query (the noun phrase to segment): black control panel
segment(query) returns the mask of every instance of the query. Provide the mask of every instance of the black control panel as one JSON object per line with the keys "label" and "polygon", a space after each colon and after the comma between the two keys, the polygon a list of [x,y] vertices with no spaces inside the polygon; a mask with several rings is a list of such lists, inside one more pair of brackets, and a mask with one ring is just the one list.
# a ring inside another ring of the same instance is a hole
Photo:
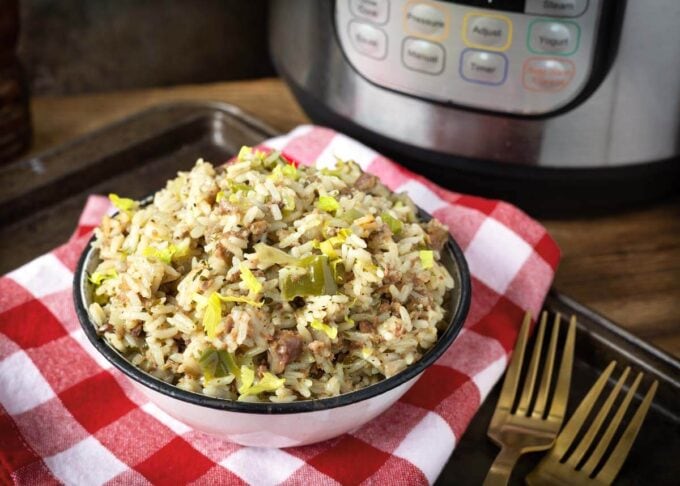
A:
{"label": "black control panel", "polygon": [[469,6],[480,8],[486,8],[503,11],[516,12],[525,12],[525,0],[453,0],[455,1],[445,0],[449,3],[452,3]]}
{"label": "black control panel", "polygon": [[500,112],[537,115],[555,111],[570,102],[583,90],[591,74],[603,0],[463,0],[449,1],[419,0],[336,0],[337,31],[343,49],[357,71],[376,84],[423,98]]}

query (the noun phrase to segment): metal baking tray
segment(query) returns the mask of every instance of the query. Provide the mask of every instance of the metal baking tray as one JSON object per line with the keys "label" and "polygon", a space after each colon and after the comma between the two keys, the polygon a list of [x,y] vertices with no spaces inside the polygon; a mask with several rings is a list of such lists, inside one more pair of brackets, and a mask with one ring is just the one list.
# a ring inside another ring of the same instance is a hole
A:
{"label": "metal baking tray", "polygon": [[[118,192],[130,197],[140,198],[159,188],[178,171],[189,169],[199,156],[216,164],[228,160],[243,145],[254,145],[277,133],[264,123],[227,104],[199,102],[162,105],[132,116],[44,154],[0,167],[0,262],[0,273],[4,273],[67,240],[74,228],[88,194]],[[566,315],[576,314],[578,321],[575,364],[569,407],[571,413],[604,367],[613,359],[619,363],[618,372],[628,365],[648,375],[640,390],[645,391],[651,379],[659,379],[659,388],[653,405],[627,461],[617,480],[622,485],[642,484],[649,485],[677,484],[680,474],[680,365],[678,361],[635,337],[614,324],[553,290],[546,301],[546,309]],[[498,396],[499,384],[490,394],[460,441],[438,480],[437,484],[476,485],[481,484],[498,450],[485,436]],[[523,484],[523,478],[540,459],[541,452],[521,457],[510,484]]]}
{"label": "metal baking tray", "polygon": [[185,102],[161,105],[126,118],[45,153],[0,167],[0,275],[7,272],[66,241],[74,230],[78,217],[89,194],[121,193],[136,198],[141,198],[160,188],[180,170],[189,170],[199,156],[214,163],[226,161],[243,145],[253,145],[276,134],[273,129],[231,105],[217,102]]}
{"label": "metal baking tray", "polygon": [[[680,475],[680,362],[672,357],[636,337],[610,321],[552,289],[546,300],[545,307],[551,315],[558,312],[565,316],[575,315],[577,319],[577,331],[574,366],[567,415],[568,419],[604,368],[614,359],[618,365],[603,394],[608,393],[626,366],[630,366],[633,376],[638,370],[645,373],[639,392],[629,408],[634,411],[654,378],[660,383],[651,408],[627,459],[615,482],[618,485],[678,485]],[[500,382],[491,392],[469,426],[437,481],[437,485],[481,485],[499,449],[487,438],[486,433],[500,393]],[[535,467],[544,453],[539,452],[522,456],[516,466],[509,484],[514,485],[524,484],[523,478]],[[629,376],[628,384],[633,381]]]}

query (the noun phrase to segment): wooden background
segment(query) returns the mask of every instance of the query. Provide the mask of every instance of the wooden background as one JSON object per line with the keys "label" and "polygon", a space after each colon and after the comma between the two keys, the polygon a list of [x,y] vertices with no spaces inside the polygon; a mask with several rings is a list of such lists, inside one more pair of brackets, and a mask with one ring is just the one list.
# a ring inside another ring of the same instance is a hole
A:
{"label": "wooden background", "polygon": [[[556,288],[601,313],[668,352],[680,357],[680,197],[649,207],[601,217],[565,220],[542,220],[563,249],[563,259],[556,278]],[[279,79],[265,79],[254,81],[239,81],[214,84],[63,97],[36,97],[32,102],[35,137],[32,153],[36,153],[139,110],[162,102],[178,100],[220,100],[235,104],[260,118],[278,130],[284,131],[308,120],[284,84]],[[14,267],[24,262],[14,261],[8,267]]]}
{"label": "wooden background", "polygon": [[271,76],[274,72],[269,59],[267,33],[267,0],[229,1],[215,0],[0,0],[0,5],[4,2],[20,2],[20,32],[18,42],[18,55],[24,66],[33,95],[75,94],[89,92],[220,81]]}

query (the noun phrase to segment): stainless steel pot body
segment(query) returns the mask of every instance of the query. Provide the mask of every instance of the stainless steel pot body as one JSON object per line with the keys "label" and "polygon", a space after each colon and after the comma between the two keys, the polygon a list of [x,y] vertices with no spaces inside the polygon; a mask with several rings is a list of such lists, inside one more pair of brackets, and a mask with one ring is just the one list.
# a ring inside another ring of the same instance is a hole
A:
{"label": "stainless steel pot body", "polygon": [[[358,70],[352,63],[338,33],[339,5],[330,0],[274,0],[271,4],[271,49],[276,66],[295,91],[340,120],[347,120],[362,130],[418,151],[471,160],[476,164],[497,163],[523,167],[577,169],[622,167],[677,158],[680,151],[680,4],[677,0],[630,1],[616,5],[617,17],[611,11],[603,11],[597,29],[608,28],[607,38],[592,43],[593,54],[599,61],[582,93],[568,104],[553,111],[537,115],[481,109],[405,93],[383,85]],[[398,85],[398,71],[384,76],[395,76]],[[589,34],[594,40],[597,32]],[[601,79],[595,80],[597,70]]]}

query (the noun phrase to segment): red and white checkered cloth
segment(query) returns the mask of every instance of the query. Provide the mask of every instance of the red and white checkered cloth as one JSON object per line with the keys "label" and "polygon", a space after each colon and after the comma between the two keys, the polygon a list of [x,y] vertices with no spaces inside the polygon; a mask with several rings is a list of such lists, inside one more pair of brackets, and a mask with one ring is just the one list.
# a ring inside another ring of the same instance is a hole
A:
{"label": "red and white checkered cloth", "polygon": [[355,141],[326,128],[302,125],[291,133],[264,143],[301,163],[331,164],[335,156],[356,161],[395,191],[406,191],[416,203],[448,226],[467,257],[472,277],[472,305],[464,329],[448,352],[424,374],[411,390],[389,410],[357,431],[316,445],[280,450],[242,447],[195,431],[165,414],[132,387],[128,380],[97,354],[81,332],[72,303],[72,271],[93,229],[110,206],[105,197],[91,196],[70,242],[0,278],[0,478],[18,483],[117,484],[167,483],[334,484],[424,484],[435,480],[486,395],[502,374],[525,310],[537,313],[550,286],[559,258],[559,249],[543,227],[510,204],[450,192],[401,167]]}

